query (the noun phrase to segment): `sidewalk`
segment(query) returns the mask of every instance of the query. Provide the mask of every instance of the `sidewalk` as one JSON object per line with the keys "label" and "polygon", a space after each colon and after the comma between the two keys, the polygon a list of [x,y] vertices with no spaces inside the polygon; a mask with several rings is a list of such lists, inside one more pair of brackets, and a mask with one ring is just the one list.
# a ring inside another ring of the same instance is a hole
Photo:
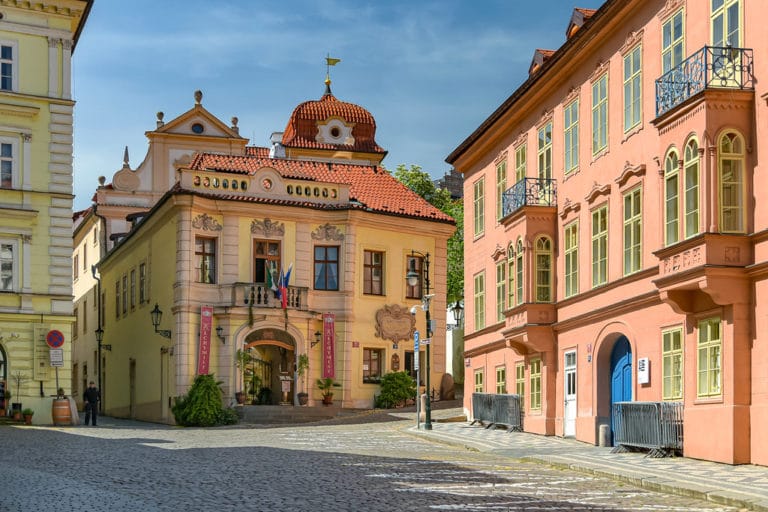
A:
{"label": "sidewalk", "polygon": [[417,430],[413,413],[408,415],[415,422],[407,431],[439,441],[530,462],[534,462],[615,479],[646,489],[693,497],[719,504],[759,511],[768,511],[768,467],[749,465],[735,466],[680,457],[664,458],[650,458],[641,453],[611,453],[612,448],[601,448],[571,439],[516,432],[509,432],[503,429],[487,429],[477,424],[472,426],[466,421],[446,421],[463,415],[463,409],[446,409],[433,412],[432,431]]}

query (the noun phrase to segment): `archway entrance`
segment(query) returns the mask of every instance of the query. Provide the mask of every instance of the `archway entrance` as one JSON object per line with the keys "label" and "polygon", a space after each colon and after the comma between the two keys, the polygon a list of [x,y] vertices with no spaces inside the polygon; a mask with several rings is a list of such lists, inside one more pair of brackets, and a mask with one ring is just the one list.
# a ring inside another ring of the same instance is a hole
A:
{"label": "archway entrance", "polygon": [[611,354],[610,366],[611,370],[611,396],[610,400],[611,412],[611,433],[613,440],[614,430],[613,404],[619,402],[632,400],[632,356],[631,347],[628,339],[624,336],[620,336],[616,341],[613,347]]}
{"label": "archway entrance", "polygon": [[250,360],[245,369],[245,380],[243,388],[246,394],[246,403],[257,405],[274,405],[286,403],[293,403],[294,382],[295,341],[291,335],[284,331],[273,329],[260,329],[249,333],[244,341],[244,349],[251,355]]}

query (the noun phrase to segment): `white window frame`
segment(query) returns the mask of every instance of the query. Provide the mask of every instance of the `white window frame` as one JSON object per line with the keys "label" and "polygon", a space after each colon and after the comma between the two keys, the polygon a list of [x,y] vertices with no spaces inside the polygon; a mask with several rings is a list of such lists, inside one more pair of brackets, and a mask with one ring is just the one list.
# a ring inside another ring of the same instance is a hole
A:
{"label": "white window frame", "polygon": [[564,269],[565,285],[564,296],[567,298],[572,296],[578,294],[579,290],[578,268],[579,264],[578,258],[579,252],[579,224],[577,219],[564,227],[564,250],[565,256]]}
{"label": "white window frame", "polygon": [[[623,265],[624,275],[629,275],[642,270],[642,214],[643,216],[642,204],[643,198],[642,187],[636,187],[622,195],[623,205]],[[629,201],[631,209],[627,210],[627,201]]]}
{"label": "white window frame", "polygon": [[[0,136],[0,144],[6,144],[10,145],[12,154],[10,158],[3,157],[0,151],[0,162],[7,160],[11,162],[11,185],[10,189],[19,189],[19,170],[20,156],[19,152],[20,148],[19,139],[15,137]],[[5,189],[2,186],[2,177],[0,174],[0,190]]]}
{"label": "white window frame", "polygon": [[624,132],[626,133],[641,124],[642,120],[642,45],[637,45],[625,54],[623,60],[624,79],[623,83],[624,99]]}
{"label": "white window frame", "polygon": [[[609,234],[608,205],[602,205],[591,211],[591,241],[592,285],[593,288],[606,284],[608,280],[608,238]],[[598,221],[604,220],[605,229],[596,228],[596,216]]]}
{"label": "white window frame", "polygon": [[[684,9],[680,9],[666,19],[662,25],[661,38],[662,36],[662,74],[664,74],[680,64],[685,58],[685,16]],[[675,22],[679,18],[680,22],[680,34],[676,37],[674,32]]]}
{"label": "white window frame", "polygon": [[[12,40],[0,40],[0,46],[7,46],[12,48],[12,53],[13,55],[11,59],[2,59],[0,53],[0,63],[10,63],[12,67],[11,72],[11,89],[4,89],[0,88],[0,91],[18,92],[19,59],[19,49],[18,41]],[[1,80],[0,85],[1,87]]]}
{"label": "white window frame", "polygon": [[[604,73],[592,83],[592,142],[591,146],[593,158],[608,149],[608,113],[609,85],[608,74]],[[604,89],[604,94],[599,93]]]}
{"label": "white window frame", "polygon": [[577,98],[564,107],[563,117],[564,119],[564,173],[566,176],[576,171],[579,165],[579,99]]}
{"label": "white window frame", "polygon": [[[0,251],[0,258],[3,261],[11,261],[12,268],[11,269],[11,285],[9,289],[4,288],[0,288],[0,291],[5,292],[16,292],[20,289],[19,284],[19,274],[21,262],[20,247],[19,240],[14,238],[0,238],[0,245],[7,245],[11,246],[12,256],[9,260],[2,258],[2,254]],[[2,286],[1,281],[0,286]]]}

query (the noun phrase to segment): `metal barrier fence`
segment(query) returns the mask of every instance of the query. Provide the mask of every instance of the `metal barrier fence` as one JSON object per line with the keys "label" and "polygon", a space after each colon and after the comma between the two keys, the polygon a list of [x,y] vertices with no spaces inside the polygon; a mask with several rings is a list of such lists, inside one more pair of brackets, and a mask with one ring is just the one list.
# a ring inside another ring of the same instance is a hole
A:
{"label": "metal barrier fence", "polygon": [[616,402],[613,406],[614,444],[621,446],[646,449],[651,450],[651,456],[664,455],[674,452],[682,452],[683,446],[683,402]]}
{"label": "metal barrier fence", "polygon": [[473,420],[471,424],[479,423],[487,428],[494,426],[504,426],[510,431],[522,431],[523,426],[522,421],[522,414],[519,395],[503,394],[473,393],[472,398],[472,414]]}

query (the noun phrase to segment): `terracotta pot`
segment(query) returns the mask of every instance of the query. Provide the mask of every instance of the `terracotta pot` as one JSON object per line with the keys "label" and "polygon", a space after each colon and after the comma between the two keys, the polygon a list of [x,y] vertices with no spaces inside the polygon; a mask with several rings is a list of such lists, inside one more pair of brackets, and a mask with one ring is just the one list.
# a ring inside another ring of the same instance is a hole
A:
{"label": "terracotta pot", "polygon": [[24,415],[24,421],[26,425],[31,425],[32,423],[32,421],[33,415]]}
{"label": "terracotta pot", "polygon": [[330,395],[324,395],[322,401],[323,405],[329,406],[332,405],[333,401],[333,396],[332,394]]}

